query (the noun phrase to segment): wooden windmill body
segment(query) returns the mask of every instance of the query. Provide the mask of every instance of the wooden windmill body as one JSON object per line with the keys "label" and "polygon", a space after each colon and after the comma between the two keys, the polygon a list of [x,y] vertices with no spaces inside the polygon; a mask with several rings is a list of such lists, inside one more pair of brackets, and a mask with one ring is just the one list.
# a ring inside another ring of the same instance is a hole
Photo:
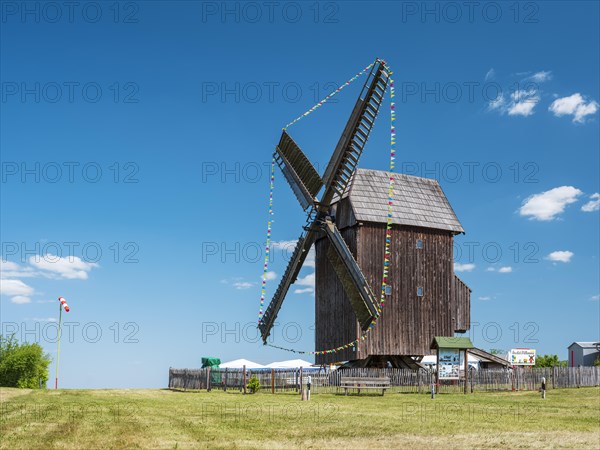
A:
{"label": "wooden windmill body", "polygon": [[[470,290],[453,272],[453,239],[463,229],[437,181],[418,177],[395,174],[395,189],[391,239],[391,250],[387,292],[381,316],[367,338],[351,348],[333,353],[316,356],[316,363],[321,364],[358,360],[363,361],[365,365],[375,365],[388,361],[396,367],[412,366],[410,356],[418,357],[430,353],[429,346],[434,336],[453,336],[455,332],[464,332],[470,328]],[[342,199],[333,204],[336,224],[368,282],[373,287],[381,285],[386,231],[389,173],[382,171],[358,169]],[[315,292],[316,348],[334,348],[358,338],[361,331],[342,284],[328,256],[329,242],[322,238],[316,240],[316,281]]]}
{"label": "wooden windmill body", "polygon": [[296,280],[310,248],[316,246],[316,350],[335,348],[357,339],[377,320],[367,339],[344,351],[317,355],[316,362],[321,364],[345,361],[358,361],[363,365],[391,364],[400,367],[414,365],[413,356],[426,355],[433,336],[452,336],[455,331],[464,331],[469,328],[470,290],[454,275],[452,256],[453,236],[464,231],[436,181],[396,174],[395,202],[399,206],[394,210],[389,274],[391,291],[387,293],[383,314],[379,319],[381,285],[384,259],[389,173],[356,168],[382,103],[390,77],[382,60],[376,60],[323,175],[318,173],[300,148],[284,129],[274,156],[285,177],[307,215],[307,220],[280,283],[259,323],[262,340],[266,342],[289,289]]}

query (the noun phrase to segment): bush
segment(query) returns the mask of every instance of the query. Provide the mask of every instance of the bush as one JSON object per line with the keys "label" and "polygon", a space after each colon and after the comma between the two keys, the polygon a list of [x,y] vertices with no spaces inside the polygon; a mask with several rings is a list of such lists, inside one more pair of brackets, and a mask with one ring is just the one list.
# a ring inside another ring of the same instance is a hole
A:
{"label": "bush", "polygon": [[0,335],[0,386],[5,387],[30,388],[30,389],[45,388],[48,380],[48,367],[50,363],[50,356],[44,353],[42,347],[37,343],[30,344],[28,343],[19,344],[14,335],[6,338]]}
{"label": "bush", "polygon": [[253,375],[250,379],[247,384],[247,388],[250,392],[252,394],[257,392],[260,388],[260,383],[257,376]]}

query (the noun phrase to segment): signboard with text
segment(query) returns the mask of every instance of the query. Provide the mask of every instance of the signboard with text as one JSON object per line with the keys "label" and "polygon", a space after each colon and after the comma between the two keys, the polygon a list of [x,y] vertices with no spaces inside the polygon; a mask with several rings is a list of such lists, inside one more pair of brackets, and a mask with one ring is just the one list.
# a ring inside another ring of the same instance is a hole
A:
{"label": "signboard with text", "polygon": [[536,349],[522,348],[518,348],[514,349],[511,349],[508,354],[508,360],[511,365],[530,366],[535,365],[536,353]]}
{"label": "signboard with text", "polygon": [[460,374],[460,349],[447,349],[439,348],[439,359],[438,363],[439,379],[458,379]]}

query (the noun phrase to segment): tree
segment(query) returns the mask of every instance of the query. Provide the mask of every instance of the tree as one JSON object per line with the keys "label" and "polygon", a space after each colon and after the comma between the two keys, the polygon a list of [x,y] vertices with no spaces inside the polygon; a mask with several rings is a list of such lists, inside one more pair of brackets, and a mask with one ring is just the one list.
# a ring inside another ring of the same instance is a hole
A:
{"label": "tree", "polygon": [[560,361],[557,355],[540,355],[536,357],[536,362],[534,367],[565,367],[568,363],[565,361]]}
{"label": "tree", "polygon": [[7,338],[0,335],[0,386],[5,387],[30,388],[32,389],[41,388],[45,388],[48,380],[48,368],[51,361],[49,355],[44,353],[42,347],[37,343],[24,343],[20,344],[13,335]]}
{"label": "tree", "polygon": [[489,352],[490,354],[495,355],[502,355],[507,353],[508,352],[503,349],[493,348],[491,348]]}

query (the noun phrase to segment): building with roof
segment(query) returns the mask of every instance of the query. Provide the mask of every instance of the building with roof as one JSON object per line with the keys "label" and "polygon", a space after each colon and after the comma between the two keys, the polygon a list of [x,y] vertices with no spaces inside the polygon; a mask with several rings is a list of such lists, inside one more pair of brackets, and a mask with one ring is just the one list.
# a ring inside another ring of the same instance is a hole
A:
{"label": "building with roof", "polygon": [[593,366],[595,361],[600,358],[600,342],[591,342],[573,342],[568,348],[568,366],[572,367],[585,366]]}
{"label": "building with roof", "polygon": [[[453,273],[453,238],[464,230],[439,184],[436,180],[395,173],[392,220],[391,254],[387,284],[382,314],[366,340],[360,341],[355,345],[337,352],[316,356],[316,364],[358,360],[369,366],[413,367],[415,361],[410,357],[428,355],[430,344],[435,336],[453,336],[455,332],[465,333],[470,327],[470,288]],[[357,169],[344,195],[333,204],[331,213],[339,230],[370,285],[378,296],[382,280],[385,248],[389,181],[390,173],[384,171]],[[320,237],[315,242],[316,254],[316,348],[333,348],[360,338],[361,331],[342,284],[328,255],[330,240]]]}

